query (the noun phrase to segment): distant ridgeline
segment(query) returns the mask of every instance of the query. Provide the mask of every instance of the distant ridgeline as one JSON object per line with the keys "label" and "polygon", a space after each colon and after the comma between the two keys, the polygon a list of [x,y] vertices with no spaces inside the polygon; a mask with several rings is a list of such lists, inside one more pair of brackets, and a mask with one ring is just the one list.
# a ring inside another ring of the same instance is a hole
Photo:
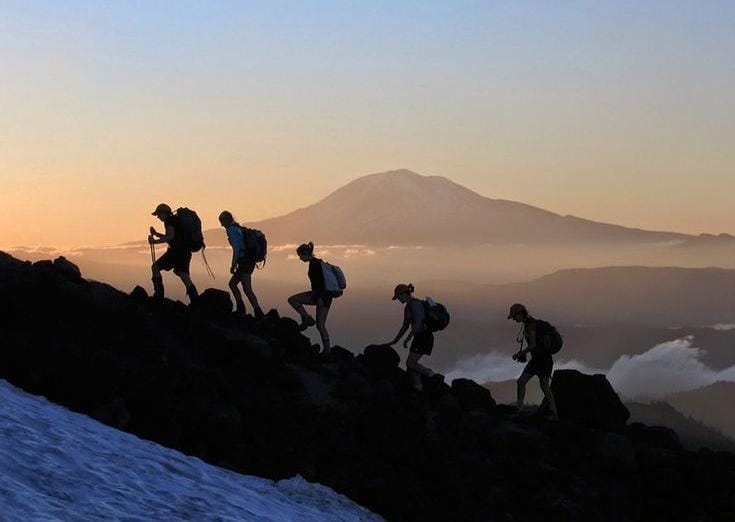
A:
{"label": "distant ridgeline", "polygon": [[154,303],[140,287],[129,296],[105,284],[85,281],[75,266],[64,259],[29,264],[0,253],[0,376],[17,386],[116,427],[230,469],[271,478],[299,475],[331,487],[390,520],[671,520],[735,520],[735,454],[684,450],[673,430],[628,423],[629,413],[603,376],[588,376],[572,371],[557,371],[553,382],[562,421],[517,415],[512,408],[496,404],[490,392],[470,380],[456,380],[448,385],[436,379],[425,380],[423,394],[414,392],[393,348],[372,345],[358,355],[337,346],[326,358],[317,355],[294,321],[271,311],[263,322],[233,314],[229,294],[207,289],[194,310],[175,302]]}

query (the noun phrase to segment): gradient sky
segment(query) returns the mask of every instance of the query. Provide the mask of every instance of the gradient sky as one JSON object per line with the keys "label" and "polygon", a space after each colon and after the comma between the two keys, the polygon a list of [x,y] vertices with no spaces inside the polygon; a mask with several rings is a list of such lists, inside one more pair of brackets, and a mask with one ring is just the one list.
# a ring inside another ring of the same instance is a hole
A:
{"label": "gradient sky", "polygon": [[125,1],[0,1],[0,245],[98,245],[145,238],[152,208],[159,200],[196,207],[211,227],[220,209],[230,208],[243,220],[273,216],[308,204],[359,175],[399,168],[444,175],[487,196],[516,199],[562,213],[642,227],[693,232],[735,232],[732,204],[735,182],[735,1],[502,1],[329,2]]}

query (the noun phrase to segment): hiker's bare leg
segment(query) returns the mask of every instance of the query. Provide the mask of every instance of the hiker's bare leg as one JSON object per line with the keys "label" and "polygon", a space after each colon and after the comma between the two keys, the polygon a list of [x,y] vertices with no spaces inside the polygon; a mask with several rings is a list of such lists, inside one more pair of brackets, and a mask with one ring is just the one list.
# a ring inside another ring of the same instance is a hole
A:
{"label": "hiker's bare leg", "polygon": [[174,270],[175,275],[177,275],[181,280],[186,288],[186,292],[191,302],[192,302],[198,298],[198,292],[191,278],[189,273],[177,270]]}
{"label": "hiker's bare leg", "polygon": [[325,306],[323,299],[318,299],[316,303],[316,325],[321,337],[324,353],[328,353],[331,349],[331,346],[329,334],[326,328],[326,322],[329,311],[329,307]]}
{"label": "hiker's bare leg", "polygon": [[406,362],[406,366],[409,374],[411,378],[412,384],[415,390],[420,391],[424,389],[421,382],[421,371],[417,368],[423,368],[418,362],[422,355],[416,353],[410,352],[407,358]]}
{"label": "hiker's bare leg", "polygon": [[430,369],[420,364],[419,361],[423,355],[421,354],[411,352],[408,357],[406,361],[406,365],[408,369],[416,372],[423,375],[432,376],[434,375],[434,372]]}
{"label": "hiker's bare leg", "polygon": [[241,294],[238,287],[239,282],[241,278],[236,274],[234,274],[229,281],[228,285],[232,293],[235,300],[238,312],[245,313],[245,305]]}
{"label": "hiker's bare leg", "polygon": [[242,283],[245,295],[250,303],[254,310],[260,309],[260,306],[252,287],[252,278],[251,274],[243,274],[241,278]]}
{"label": "hiker's bare leg", "polygon": [[311,292],[304,292],[302,293],[296,294],[290,297],[288,300],[289,305],[293,307],[297,311],[301,317],[303,321],[313,322],[314,320],[306,311],[304,307],[306,305],[315,305]]}
{"label": "hiker's bare leg", "polygon": [[553,393],[551,389],[549,377],[542,377],[544,378],[539,378],[540,386],[543,392],[549,408],[554,418],[558,419],[558,414]]}
{"label": "hiker's bare leg", "polygon": [[524,404],[525,399],[526,387],[527,384],[534,375],[524,372],[523,372],[517,381],[517,404],[518,408],[522,408]]}

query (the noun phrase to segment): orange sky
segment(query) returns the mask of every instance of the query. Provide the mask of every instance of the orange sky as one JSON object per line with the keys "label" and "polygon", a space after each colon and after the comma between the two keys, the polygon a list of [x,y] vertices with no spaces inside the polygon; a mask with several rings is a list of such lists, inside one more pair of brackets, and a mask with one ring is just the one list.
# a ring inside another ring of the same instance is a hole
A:
{"label": "orange sky", "polygon": [[446,176],[485,195],[518,200],[562,213],[634,226],[690,232],[735,232],[732,204],[735,156],[735,35],[731,29],[735,14],[732,4],[715,2],[699,8],[684,2],[675,9],[642,7],[633,2],[614,2],[541,11],[524,2],[488,6],[430,3],[409,9],[401,7],[311,9],[295,4],[287,11],[262,6],[248,10],[226,3],[216,8],[192,1],[173,13],[165,2],[133,7],[99,5],[9,2],[0,21],[0,177],[0,245],[103,245],[144,238],[151,221],[149,213],[158,201],[194,207],[212,227],[220,210],[230,208],[243,221],[273,216],[308,204],[360,175],[400,168]]}

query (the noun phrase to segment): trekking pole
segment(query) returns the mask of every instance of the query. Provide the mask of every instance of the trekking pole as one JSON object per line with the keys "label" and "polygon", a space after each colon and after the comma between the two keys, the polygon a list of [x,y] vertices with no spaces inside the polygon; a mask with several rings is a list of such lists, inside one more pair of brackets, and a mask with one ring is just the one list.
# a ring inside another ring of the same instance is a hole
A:
{"label": "trekking pole", "polygon": [[[150,253],[151,251],[152,264],[156,264],[156,252],[155,245],[149,241]],[[150,234],[152,235],[154,231],[153,227],[151,227],[150,230]]]}
{"label": "trekking pole", "polygon": [[207,273],[211,276],[214,281],[216,278],[206,258],[205,251],[204,247],[201,251],[203,263],[206,268]]}

